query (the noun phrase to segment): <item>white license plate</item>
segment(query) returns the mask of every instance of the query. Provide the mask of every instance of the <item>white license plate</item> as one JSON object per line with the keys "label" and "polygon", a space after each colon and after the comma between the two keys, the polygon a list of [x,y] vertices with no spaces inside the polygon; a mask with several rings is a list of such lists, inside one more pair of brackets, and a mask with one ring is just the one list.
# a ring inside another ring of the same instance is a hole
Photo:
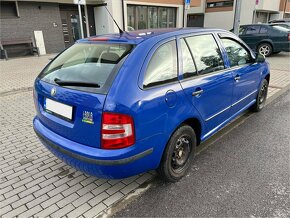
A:
{"label": "white license plate", "polygon": [[46,98],[45,100],[44,107],[46,111],[51,113],[51,112],[57,115],[59,115],[70,120],[72,120],[72,115],[73,107],[56,101]]}

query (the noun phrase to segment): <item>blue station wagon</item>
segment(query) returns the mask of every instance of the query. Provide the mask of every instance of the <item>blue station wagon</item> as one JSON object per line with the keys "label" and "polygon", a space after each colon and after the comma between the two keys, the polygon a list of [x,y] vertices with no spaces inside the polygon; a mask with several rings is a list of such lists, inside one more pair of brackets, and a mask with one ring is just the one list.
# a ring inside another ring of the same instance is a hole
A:
{"label": "blue station wagon", "polygon": [[35,80],[34,91],[34,98],[37,114],[33,122],[34,130],[43,144],[55,155],[68,164],[88,174],[105,178],[123,178],[156,169],[164,180],[175,182],[185,175],[195,155],[196,146],[207,139],[248,108],[258,112],[264,107],[270,78],[269,67],[263,56],[254,54],[248,46],[235,35],[225,30],[196,28],[197,29],[184,28],[186,29],[164,29],[135,31],[128,33],[104,35],[80,40],[72,46],[61,53],[49,63]]}

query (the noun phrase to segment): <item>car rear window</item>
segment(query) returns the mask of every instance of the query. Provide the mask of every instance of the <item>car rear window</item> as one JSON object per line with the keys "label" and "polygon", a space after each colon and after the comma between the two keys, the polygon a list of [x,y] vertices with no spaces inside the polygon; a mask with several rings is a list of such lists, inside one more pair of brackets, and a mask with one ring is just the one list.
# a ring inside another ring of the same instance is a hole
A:
{"label": "car rear window", "polygon": [[287,27],[277,26],[273,26],[274,29],[279,31],[282,32],[289,32],[289,29],[285,28]]}
{"label": "car rear window", "polygon": [[53,60],[42,72],[39,76],[40,79],[46,82],[60,85],[74,89],[99,93],[106,93],[105,89],[108,85],[108,83],[118,65],[133,49],[133,45],[129,44],[109,44],[105,43],[99,44],[78,43],[70,47]]}

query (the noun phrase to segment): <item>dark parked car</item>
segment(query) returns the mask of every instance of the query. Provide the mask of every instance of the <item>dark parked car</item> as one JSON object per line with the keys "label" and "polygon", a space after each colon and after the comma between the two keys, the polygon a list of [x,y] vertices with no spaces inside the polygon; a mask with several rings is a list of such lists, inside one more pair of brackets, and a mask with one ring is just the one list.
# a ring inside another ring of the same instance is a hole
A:
{"label": "dark parked car", "polygon": [[254,24],[250,25],[242,25],[239,30],[239,37],[252,49],[260,54],[265,56],[269,56],[274,53],[274,54],[283,51],[289,52],[290,48],[290,31],[283,27],[277,26],[273,26],[266,24]]}

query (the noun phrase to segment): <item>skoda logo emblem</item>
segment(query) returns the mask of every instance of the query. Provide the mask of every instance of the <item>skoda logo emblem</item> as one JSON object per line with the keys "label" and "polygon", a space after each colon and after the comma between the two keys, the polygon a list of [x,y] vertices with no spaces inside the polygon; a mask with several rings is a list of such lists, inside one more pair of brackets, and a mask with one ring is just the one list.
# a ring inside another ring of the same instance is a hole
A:
{"label": "skoda logo emblem", "polygon": [[54,86],[51,90],[50,94],[52,95],[50,96],[55,96],[56,92],[56,88]]}

